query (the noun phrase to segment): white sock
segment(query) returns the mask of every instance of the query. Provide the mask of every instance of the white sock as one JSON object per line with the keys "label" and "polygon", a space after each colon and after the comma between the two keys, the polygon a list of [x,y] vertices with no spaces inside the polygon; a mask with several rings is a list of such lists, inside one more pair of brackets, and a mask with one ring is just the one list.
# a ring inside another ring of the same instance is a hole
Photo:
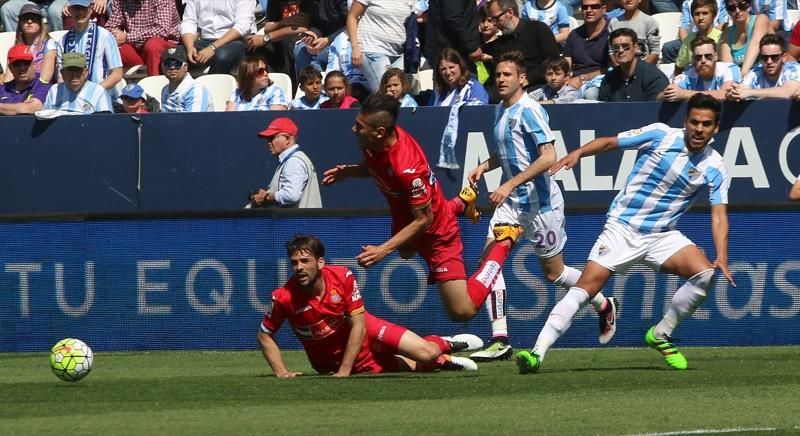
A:
{"label": "white sock", "polygon": [[506,299],[506,286],[504,281],[504,277],[501,271],[498,275],[488,298],[486,299],[485,304],[491,323],[492,333],[492,338],[500,336],[508,338],[507,318],[505,313]]}
{"label": "white sock", "polygon": [[572,287],[567,293],[562,300],[559,301],[552,310],[543,328],[538,337],[532,352],[536,354],[543,360],[546,353],[556,340],[566,332],[570,326],[575,315],[588,303],[589,299],[587,292],[580,288]]}
{"label": "white sock", "polygon": [[[581,271],[572,267],[565,265],[563,272],[553,283],[567,289],[574,287],[577,283],[581,275]],[[602,292],[598,292],[590,301],[595,310],[599,312],[604,309],[605,297]]]}
{"label": "white sock", "polygon": [[663,318],[656,326],[654,330],[654,335],[658,338],[662,338],[665,336],[671,336],[673,332],[682,320],[692,315],[704,300],[707,295],[707,291],[711,284],[711,280],[714,273],[714,269],[708,269],[697,274],[687,280],[687,282],[676,291],[671,301],[671,306]]}

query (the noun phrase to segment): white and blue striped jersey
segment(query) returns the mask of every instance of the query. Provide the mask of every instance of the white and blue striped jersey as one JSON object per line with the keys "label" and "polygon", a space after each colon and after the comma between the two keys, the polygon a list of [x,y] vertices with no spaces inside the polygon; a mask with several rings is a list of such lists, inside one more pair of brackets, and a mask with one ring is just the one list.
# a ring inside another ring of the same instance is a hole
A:
{"label": "white and blue striped jersey", "polygon": [[559,33],[560,29],[569,27],[570,23],[569,19],[570,15],[563,3],[557,0],[552,0],[550,4],[544,9],[540,9],[536,3],[536,0],[528,0],[522,6],[520,13],[520,18],[526,20],[543,22],[549,27],[554,35]]}
{"label": "white and blue striped jersey", "polygon": [[621,149],[638,149],[644,152],[637,160],[623,188],[614,199],[607,214],[608,218],[624,223],[643,234],[664,232],[674,229],[680,216],[690,208],[701,188],[708,186],[711,205],[728,204],[729,179],[721,155],[708,145],[698,153],[690,152],[684,142],[684,130],[670,127],[662,123],[655,123],[644,127],[619,133],[617,138]]}
{"label": "white and blue striped jersey", "polygon": [[278,86],[273,84],[263,89],[249,101],[244,101],[238,88],[234,90],[228,100],[234,103],[237,111],[269,111],[271,106],[276,105],[280,105],[288,107],[289,103],[283,90]]}
{"label": "white and blue striped jersey", "polygon": [[763,89],[767,88],[780,87],[790,81],[800,81],[800,65],[796,62],[786,62],[783,66],[782,70],[776,81],[772,81],[767,77],[761,64],[758,65],[752,69],[748,73],[742,80],[742,84],[752,89]]}
{"label": "white and blue striped jersey", "polygon": [[69,88],[63,83],[52,86],[48,92],[44,105],[44,109],[54,109],[74,113],[91,114],[97,112],[113,112],[111,99],[106,89],[93,82],[86,81],[81,89],[76,93]]}
{"label": "white and blue striped jersey", "polygon": [[405,93],[400,101],[402,107],[414,108],[418,107],[418,105],[414,98],[410,95]]}
{"label": "white and blue striped jersey", "polygon": [[770,21],[778,20],[782,20],[782,30],[789,32],[792,32],[792,24],[788,15],[787,0],[757,0],[751,2],[751,15],[765,14]]}
{"label": "white and blue striped jersey", "polygon": [[[94,61],[90,63],[87,57],[87,65],[91,63],[91,69],[89,72],[88,80],[92,82],[99,83],[104,80],[112,69],[123,67],[119,49],[116,40],[111,32],[97,25],[97,40],[94,52]],[[57,46],[58,50],[57,61],[57,71],[61,70],[63,54],[68,51],[86,54],[86,47],[88,38],[90,34],[90,30],[75,35],[75,44],[72,50],[66,46],[66,42],[74,30],[71,30],[63,36],[61,41]]]}
{"label": "white and blue striped jersey", "polygon": [[190,74],[187,73],[182,81],[176,89],[172,92],[169,91],[169,84],[164,86],[161,93],[161,99],[162,103],[161,112],[214,112],[212,97],[209,90],[203,85],[194,81]]}
{"label": "white and blue striped jersey", "polygon": [[[526,93],[511,107],[506,108],[501,104],[497,105],[494,127],[494,132],[497,143],[497,152],[503,171],[504,180],[508,180],[527,169],[539,156],[539,147],[547,143],[554,142],[554,136],[549,126],[549,116],[540,104],[532,100]],[[506,201],[512,207],[528,213],[544,212],[563,206],[563,196],[553,176],[546,171],[531,180],[515,188]]]}
{"label": "white and blue striped jersey", "polygon": [[292,100],[289,107],[290,110],[313,110],[320,109],[321,104],[328,100],[328,97],[324,95],[320,95],[318,99],[313,104],[306,99],[305,96],[298,97]]}
{"label": "white and blue striped jersey", "polygon": [[715,67],[715,72],[713,77],[709,80],[705,80],[700,78],[694,66],[690,66],[683,74],[676,76],[673,82],[683,89],[695,91],[713,91],[721,89],[725,82],[741,82],[741,69],[735,64],[717,61]]}

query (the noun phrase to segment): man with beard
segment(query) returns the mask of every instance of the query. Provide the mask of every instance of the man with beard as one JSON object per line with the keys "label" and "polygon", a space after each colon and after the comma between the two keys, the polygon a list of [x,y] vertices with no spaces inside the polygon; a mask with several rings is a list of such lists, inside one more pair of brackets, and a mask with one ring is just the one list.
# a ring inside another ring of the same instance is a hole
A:
{"label": "man with beard", "polygon": [[736,83],[728,90],[726,98],[736,101],[748,99],[790,99],[800,88],[800,65],[796,62],[785,62],[786,48],[784,39],[774,34],[768,34],[761,39],[759,47],[761,63],[752,69],[744,78],[741,83]]}
{"label": "man with beard", "polygon": [[725,99],[726,94],[733,84],[741,80],[741,71],[737,65],[730,63],[717,61],[716,42],[707,36],[698,36],[692,42],[692,64],[685,73],[676,77],[673,82],[658,96],[657,100],[674,102],[687,100],[697,93],[707,94],[719,100]]}

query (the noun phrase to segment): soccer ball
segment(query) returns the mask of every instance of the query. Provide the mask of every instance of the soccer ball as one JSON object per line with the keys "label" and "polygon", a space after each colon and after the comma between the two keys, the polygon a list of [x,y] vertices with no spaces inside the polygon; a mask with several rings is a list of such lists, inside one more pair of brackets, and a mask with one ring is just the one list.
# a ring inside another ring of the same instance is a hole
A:
{"label": "soccer ball", "polygon": [[68,338],[60,341],[52,347],[50,357],[50,364],[53,372],[59,379],[70,382],[76,382],[86,377],[91,370],[93,359],[93,353],[90,347],[79,339]]}

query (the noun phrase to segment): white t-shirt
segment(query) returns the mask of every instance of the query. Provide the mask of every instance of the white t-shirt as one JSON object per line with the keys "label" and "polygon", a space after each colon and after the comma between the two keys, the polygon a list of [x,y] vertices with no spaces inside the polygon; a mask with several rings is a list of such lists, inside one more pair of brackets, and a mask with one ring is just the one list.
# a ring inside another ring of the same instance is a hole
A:
{"label": "white t-shirt", "polygon": [[404,22],[411,14],[415,0],[354,0],[367,7],[358,24],[358,40],[362,53],[376,53],[393,56],[401,55],[406,38],[406,34]]}

